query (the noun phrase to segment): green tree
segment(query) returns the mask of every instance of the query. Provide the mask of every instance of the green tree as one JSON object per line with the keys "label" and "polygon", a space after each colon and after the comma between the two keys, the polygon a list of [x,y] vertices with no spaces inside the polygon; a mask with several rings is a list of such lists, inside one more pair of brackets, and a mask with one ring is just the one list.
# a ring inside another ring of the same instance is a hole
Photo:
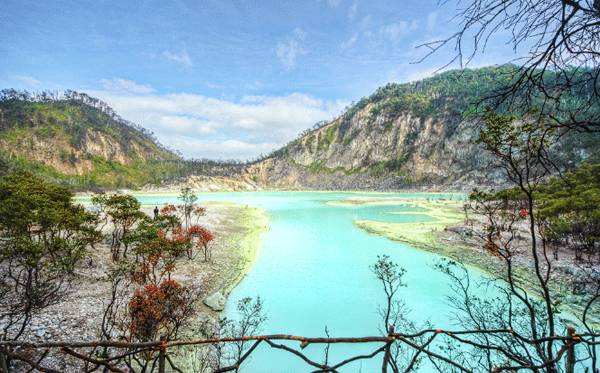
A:
{"label": "green tree", "polygon": [[24,173],[16,173],[0,178],[0,233],[2,237],[0,241],[0,289],[2,296],[0,302],[0,324],[3,325],[1,333],[2,340],[16,340],[21,337],[35,313],[62,300],[77,265],[84,256],[89,246],[99,241],[101,237],[96,228],[96,216],[88,212],[81,206],[73,203],[71,192],[65,188],[46,183],[30,174]]}
{"label": "green tree", "polygon": [[[584,163],[581,167],[560,177],[556,177],[551,179],[541,187],[538,193],[538,199],[540,206],[538,212],[540,219],[545,221],[544,232],[555,247],[563,246],[575,250],[576,260],[582,260],[582,255],[586,253],[589,259],[600,254],[600,163],[594,164]],[[555,249],[555,258],[558,259],[558,253]]]}
{"label": "green tree", "polygon": [[128,237],[134,228],[141,220],[145,218],[145,214],[140,209],[141,205],[134,196],[128,195],[114,194],[110,195],[102,194],[97,194],[92,197],[92,202],[100,211],[105,223],[111,223],[111,231],[110,235],[111,239],[110,247],[113,260],[118,261],[121,256],[121,247],[123,246],[122,256],[125,258],[129,247],[129,242]]}
{"label": "green tree", "polygon": [[185,229],[188,230],[191,224],[191,215],[194,210],[195,204],[198,198],[194,193],[190,187],[184,187],[181,191],[178,199],[184,203],[181,207],[183,214],[183,220]]}

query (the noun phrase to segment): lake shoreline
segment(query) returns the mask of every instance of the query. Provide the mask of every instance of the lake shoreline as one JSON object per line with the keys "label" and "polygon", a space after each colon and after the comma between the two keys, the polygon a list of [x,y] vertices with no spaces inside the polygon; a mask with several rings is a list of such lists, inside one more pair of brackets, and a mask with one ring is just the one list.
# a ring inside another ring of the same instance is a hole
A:
{"label": "lake shoreline", "polygon": [[[434,193],[438,196],[443,194],[450,195],[449,199],[427,198],[427,195],[391,196],[399,193],[383,192],[372,192],[367,196],[360,196],[361,192],[346,192],[349,196],[344,200],[324,202],[331,206],[374,205],[394,205],[414,207],[416,211],[387,212],[393,214],[425,215],[433,218],[429,221],[404,223],[367,220],[355,220],[353,225],[369,233],[385,237],[393,241],[404,243],[417,250],[422,250],[442,256],[484,272],[495,278],[502,277],[504,273],[502,263],[483,249],[480,238],[467,235],[470,228],[465,223],[465,214],[463,209],[464,193]],[[227,202],[203,202],[208,206],[227,206],[231,209],[229,218],[231,222],[220,240],[225,247],[236,247],[237,256],[228,258],[226,262],[222,262],[210,275],[204,296],[209,296],[218,292],[224,304],[230,293],[246,277],[257,257],[262,235],[268,228],[268,218],[264,210]],[[526,254],[516,259],[516,273],[519,280],[526,284],[533,280],[529,267],[531,260]],[[569,288],[569,277],[563,268],[559,268],[556,292],[564,293]],[[176,196],[179,192],[134,193],[134,195],[151,197]],[[221,310],[211,310],[202,303],[201,312],[218,314]],[[565,260],[559,265],[570,271],[573,266]],[[577,296],[571,296],[576,309],[580,302]],[[198,193],[209,200],[213,192]],[[150,204],[145,204],[144,209],[150,211]],[[310,190],[308,193],[325,193]],[[333,194],[342,192],[326,191]],[[79,198],[87,198],[79,194]]]}
{"label": "lake shoreline", "polygon": [[[426,201],[409,198],[405,199],[375,200],[366,198],[362,201],[343,201],[336,204],[385,204],[390,205],[399,204],[428,209],[424,212],[405,212],[409,214],[423,214],[433,217],[434,221],[415,223],[404,223],[384,222],[368,220],[359,220],[353,221],[357,227],[369,233],[387,238],[393,241],[404,243],[415,249],[430,252],[450,259],[485,273],[495,278],[504,278],[505,268],[501,262],[483,249],[483,243],[476,237],[468,236],[469,228],[465,223],[465,216],[459,205],[453,202],[433,201]],[[555,284],[551,290],[557,294],[563,294],[572,292],[570,288],[572,277],[577,271],[577,265],[566,258],[570,253],[563,253],[563,262],[555,264]],[[514,277],[524,287],[536,295],[536,289],[530,285],[536,283],[536,279],[530,269],[533,259],[526,254],[515,259]],[[580,313],[585,304],[584,297],[573,294],[569,294],[569,306],[566,311]],[[589,316],[591,324],[600,324],[600,318]]]}
{"label": "lake shoreline", "polygon": [[[266,188],[268,189],[248,190],[229,190],[225,189],[219,190],[192,190],[195,194],[206,195],[221,193],[266,193],[270,192],[301,193],[316,193],[320,194],[324,193],[367,194],[387,195],[394,194],[424,194],[437,195],[441,194],[448,195],[452,194],[459,195],[464,195],[469,193],[463,190],[453,189],[444,190],[443,188],[419,189],[415,189],[411,188],[407,189],[391,190],[382,191],[376,190],[372,191],[366,190],[328,190],[306,189],[294,189]],[[176,196],[180,194],[180,190],[176,188],[167,190],[139,190],[123,189],[105,190],[104,193],[130,194],[134,195],[155,196]],[[75,198],[88,198],[97,193],[90,191],[80,191],[75,193]]]}
{"label": "lake shoreline", "polygon": [[[200,224],[208,227],[216,235],[212,245],[210,262],[205,262],[198,256],[190,261],[182,259],[178,260],[176,272],[174,277],[192,286],[201,288],[203,296],[196,306],[200,318],[215,318],[224,310],[219,307],[210,307],[205,300],[215,294],[224,298],[225,302],[231,292],[246,276],[251,269],[259,254],[263,233],[267,231],[269,226],[269,219],[264,209],[230,202],[218,201],[210,201],[199,204],[207,209],[206,215],[214,222],[200,222]],[[143,204],[142,209],[146,214],[151,215],[154,204]]]}
{"label": "lake shoreline", "polygon": [[[181,258],[176,261],[176,268],[171,278],[198,291],[201,296],[195,304],[196,313],[195,320],[216,320],[221,317],[221,311],[212,310],[203,303],[207,296],[219,291],[226,297],[244,278],[259,255],[263,234],[268,228],[268,217],[263,209],[227,202],[212,202],[201,205],[207,209],[207,214],[198,222],[215,233],[215,239],[212,244],[212,260],[206,263],[201,253],[197,253],[192,260]],[[69,287],[68,296],[63,300],[47,308],[32,318],[31,327],[27,329],[22,339],[34,342],[41,342],[55,340],[97,340],[102,318],[103,310],[110,298],[110,282],[107,275],[114,267],[107,242],[102,242],[89,251],[81,264],[75,271],[75,276]],[[144,205],[142,209],[146,214],[152,214],[153,205]],[[64,328],[71,324],[73,328]]]}
{"label": "lake shoreline", "polygon": [[243,207],[239,206],[238,209],[244,209],[238,223],[247,231],[242,236],[239,244],[244,254],[242,255],[243,265],[242,269],[237,271],[237,275],[234,280],[227,285],[224,289],[224,295],[227,297],[231,292],[246,276],[251,269],[258,256],[262,240],[262,235],[269,229],[269,219],[264,209],[257,208]]}

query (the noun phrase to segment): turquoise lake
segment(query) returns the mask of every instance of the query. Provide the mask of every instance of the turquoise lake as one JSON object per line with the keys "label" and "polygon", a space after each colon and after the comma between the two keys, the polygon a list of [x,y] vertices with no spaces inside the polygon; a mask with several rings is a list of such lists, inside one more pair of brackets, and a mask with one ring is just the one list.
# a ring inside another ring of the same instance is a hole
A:
{"label": "turquoise lake", "polygon": [[[382,335],[382,322],[377,308],[384,300],[383,290],[369,268],[377,259],[378,255],[386,254],[408,271],[404,278],[408,286],[399,290],[399,296],[410,310],[409,317],[417,323],[429,321],[437,328],[454,328],[447,298],[451,293],[447,277],[431,268],[441,257],[363,231],[353,224],[353,220],[404,221],[422,221],[428,218],[421,214],[392,215],[385,212],[400,211],[410,212],[411,206],[331,206],[326,201],[344,200],[351,197],[462,198],[459,194],[398,194],[307,192],[239,192],[235,193],[199,193],[199,201],[226,201],[264,208],[270,219],[269,229],[264,235],[256,260],[248,274],[230,295],[225,312],[227,317],[236,318],[236,301],[247,296],[262,298],[268,319],[263,329],[264,334],[279,333],[312,336],[325,336],[325,326],[333,337]],[[243,365],[242,372],[307,372],[313,370],[297,357],[262,344]],[[330,350],[330,361],[338,361],[350,356],[373,351],[378,345],[333,345]],[[349,366],[343,372],[373,372],[381,370],[381,354],[377,357]],[[177,196],[156,196],[140,194],[136,196],[142,204],[177,203]],[[316,361],[323,361],[323,346],[310,345],[304,350]],[[424,372],[433,371],[426,362],[419,371]],[[475,279],[482,277],[479,271],[471,270]]]}

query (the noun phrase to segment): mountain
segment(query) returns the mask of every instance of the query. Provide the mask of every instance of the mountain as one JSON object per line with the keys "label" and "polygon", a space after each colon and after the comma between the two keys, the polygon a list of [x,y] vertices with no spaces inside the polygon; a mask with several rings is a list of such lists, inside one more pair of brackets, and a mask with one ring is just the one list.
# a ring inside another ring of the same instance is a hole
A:
{"label": "mountain", "polygon": [[[374,189],[385,190],[424,186],[459,187],[468,188],[474,185],[503,184],[502,171],[490,166],[493,160],[476,141],[479,126],[468,115],[484,97],[504,86],[514,79],[516,67],[509,65],[450,71],[416,82],[400,84],[389,84],[351,106],[338,118],[307,131],[284,147],[249,167],[248,172],[255,181],[267,186],[285,188],[332,189]],[[577,164],[598,152],[599,135],[577,135],[566,138],[561,146],[561,157],[566,163]]]}
{"label": "mountain", "polygon": [[[70,185],[77,189],[110,188],[142,188],[146,190],[156,190],[186,185],[199,190],[254,190],[262,188],[350,190],[391,190],[409,188],[470,189],[475,186],[504,184],[503,172],[492,166],[493,159],[477,142],[479,123],[469,113],[479,109],[477,103],[511,82],[518,70],[512,65],[448,71],[416,82],[387,85],[349,107],[336,119],[318,124],[267,157],[249,164],[206,160],[184,160],[160,144],[153,135],[139,126],[122,119],[105,103],[81,93],[68,91],[60,95],[41,92],[37,95],[11,90],[0,91],[0,173],[9,169],[24,169],[56,182]],[[600,134],[566,135],[553,151],[557,151],[564,169],[572,168],[585,160],[599,158]],[[582,91],[566,98],[563,105],[575,105],[585,99],[587,93]]]}
{"label": "mountain", "polygon": [[151,182],[158,182],[167,175],[171,175],[181,157],[160,144],[151,134],[142,128],[121,118],[105,103],[81,93],[68,91],[61,95],[43,93],[35,95],[13,90],[3,90],[0,94],[0,166],[4,169],[21,169],[31,171],[55,182],[74,185],[80,188],[109,187],[138,187]]}

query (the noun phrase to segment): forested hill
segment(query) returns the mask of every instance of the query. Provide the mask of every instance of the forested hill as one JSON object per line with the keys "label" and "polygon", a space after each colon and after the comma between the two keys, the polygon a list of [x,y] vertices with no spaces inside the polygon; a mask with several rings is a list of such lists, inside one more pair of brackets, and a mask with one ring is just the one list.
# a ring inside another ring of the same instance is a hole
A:
{"label": "forested hill", "polygon": [[152,134],[140,127],[121,118],[105,103],[81,93],[69,91],[59,95],[44,92],[37,94],[7,89],[0,92],[0,168],[5,172],[9,169],[18,169],[30,171],[56,182],[73,185],[79,188],[110,187],[135,187],[152,182],[159,182],[162,177],[173,174],[174,164],[181,158],[160,144]]}
{"label": "forested hill", "polygon": [[[414,186],[459,186],[499,184],[503,183],[502,172],[490,166],[491,157],[476,143],[477,127],[468,113],[480,108],[477,104],[484,98],[513,81],[517,70],[513,64],[493,67],[448,71],[427,79],[403,84],[389,84],[349,107],[341,116],[330,122],[320,124],[306,131],[298,138],[249,169],[254,179],[271,186],[293,188],[340,189],[398,189]],[[600,138],[596,135],[576,135],[565,138],[557,149],[564,164],[575,165],[597,153]],[[579,96],[575,95],[571,99],[578,100]]]}
{"label": "forested hill", "polygon": [[[504,66],[448,71],[427,79],[409,83],[387,85],[352,105],[336,119],[316,125],[285,146],[259,161],[253,163],[182,160],[175,152],[164,148],[152,134],[142,128],[119,117],[107,104],[81,93],[69,91],[59,95],[47,93],[33,94],[11,90],[0,91],[0,173],[13,169],[28,170],[48,180],[72,186],[77,189],[112,188],[140,188],[150,184],[175,186],[191,175],[226,178],[211,186],[210,190],[232,184],[237,188],[334,189],[357,190],[361,189],[388,190],[417,187],[441,187],[469,189],[473,186],[503,184],[503,172],[491,166],[493,158],[475,141],[478,136],[478,124],[470,113],[481,108],[475,104],[515,79],[516,66]],[[585,160],[598,161],[600,138],[598,134],[575,134],[564,137],[552,149],[565,169],[572,168]],[[565,99],[565,106],[585,99],[587,87]],[[204,179],[195,178],[192,184],[200,189]],[[508,112],[520,121],[523,113]]]}

